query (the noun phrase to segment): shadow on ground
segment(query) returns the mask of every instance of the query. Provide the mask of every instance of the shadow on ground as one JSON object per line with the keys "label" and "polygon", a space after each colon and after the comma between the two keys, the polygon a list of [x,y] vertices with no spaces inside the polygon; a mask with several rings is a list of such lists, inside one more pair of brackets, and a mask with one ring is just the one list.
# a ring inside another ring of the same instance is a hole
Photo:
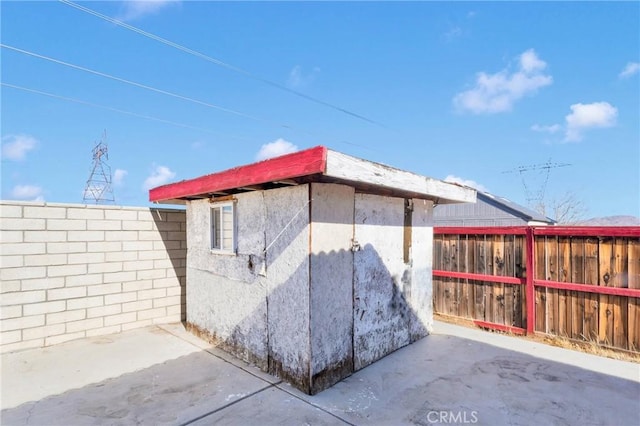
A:
{"label": "shadow on ground", "polygon": [[[221,357],[214,351],[200,351],[134,372],[1,411],[2,425],[91,425],[168,424],[172,425],[205,424],[311,424],[315,425],[356,424],[370,425],[489,424],[531,425],[536,424],[640,424],[640,381],[636,375],[628,380],[544,359],[456,336],[436,334],[399,350],[315,396],[308,396],[250,366]],[[37,377],[26,379],[24,386],[33,385]],[[628,371],[638,371],[632,363]]]}

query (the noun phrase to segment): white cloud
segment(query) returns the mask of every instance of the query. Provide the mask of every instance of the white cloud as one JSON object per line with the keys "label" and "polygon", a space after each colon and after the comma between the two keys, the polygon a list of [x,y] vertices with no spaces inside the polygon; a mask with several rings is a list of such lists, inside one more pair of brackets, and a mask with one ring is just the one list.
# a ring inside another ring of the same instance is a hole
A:
{"label": "white cloud", "polygon": [[518,69],[513,73],[507,68],[494,74],[489,74],[482,72],[478,73],[475,85],[472,89],[459,93],[454,97],[453,102],[457,109],[461,111],[469,111],[476,114],[488,114],[504,112],[511,110],[515,102],[525,96],[535,94],[538,89],[550,85],[553,80],[551,76],[543,74],[547,64],[539,58],[532,48],[519,55]]}
{"label": "white cloud", "polygon": [[160,186],[166,183],[170,180],[175,177],[176,173],[172,171],[166,166],[156,166],[152,172],[145,180],[143,184],[143,189],[148,190],[155,187]]}
{"label": "white cloud", "polygon": [[449,30],[444,33],[444,37],[449,41],[453,40],[453,39],[462,35],[462,29],[458,26],[451,26]]}
{"label": "white cloud", "polygon": [[150,14],[156,13],[167,6],[174,4],[179,4],[181,0],[128,0],[123,2],[123,12],[118,19],[124,21],[129,21],[137,19]]}
{"label": "white cloud", "polygon": [[259,151],[256,155],[256,161],[259,161],[295,152],[299,150],[297,146],[279,137],[276,141],[262,145]]}
{"label": "white cloud", "polygon": [[562,126],[558,124],[548,125],[543,125],[535,124],[531,126],[531,130],[538,132],[544,132],[552,134],[556,133],[561,130],[562,130]]}
{"label": "white cloud", "polygon": [[445,182],[454,183],[470,187],[482,192],[488,192],[487,188],[481,184],[478,183],[472,180],[468,180],[454,175],[448,175],[444,180]]}
{"label": "white cloud", "polygon": [[107,190],[109,188],[107,184],[103,183],[104,184],[96,184],[87,186],[83,191],[83,199],[94,200],[103,199],[112,196]]}
{"label": "white cloud", "polygon": [[12,189],[11,194],[12,198],[18,200],[40,201],[44,201],[43,193],[43,189],[41,187],[33,185],[17,185]]}
{"label": "white cloud", "polygon": [[303,71],[301,66],[297,65],[290,71],[287,82],[289,86],[294,88],[298,88],[309,85],[314,81],[316,77],[320,72],[320,68],[315,67],[309,72],[305,74]]}
{"label": "white cloud", "polygon": [[521,54],[520,58],[520,62],[521,70],[528,74],[535,73],[535,72],[544,70],[546,67],[546,63],[538,58],[534,50],[530,49]]}
{"label": "white cloud", "polygon": [[25,159],[28,152],[35,148],[38,142],[33,136],[22,134],[17,135],[7,135],[2,138],[2,147],[1,152],[4,159],[15,161],[21,161]]}
{"label": "white cloud", "polygon": [[119,186],[123,184],[124,183],[124,179],[128,173],[128,171],[121,169],[116,169],[113,176],[113,181],[114,185]]}
{"label": "white cloud", "polygon": [[640,63],[636,62],[630,62],[628,63],[627,63],[624,69],[620,72],[619,77],[620,78],[628,78],[632,76],[640,71]]}
{"label": "white cloud", "polygon": [[615,126],[618,112],[617,108],[606,102],[594,102],[596,103],[586,104],[579,103],[571,105],[571,113],[565,117],[566,125],[565,141],[580,141],[583,136],[583,132],[588,129],[595,128],[603,128]]}

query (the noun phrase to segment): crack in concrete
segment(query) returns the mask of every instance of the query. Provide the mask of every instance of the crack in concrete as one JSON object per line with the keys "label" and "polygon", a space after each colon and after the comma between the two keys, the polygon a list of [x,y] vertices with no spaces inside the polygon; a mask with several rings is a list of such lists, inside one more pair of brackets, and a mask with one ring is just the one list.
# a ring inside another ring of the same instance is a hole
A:
{"label": "crack in concrete", "polygon": [[200,416],[180,425],[181,426],[185,426],[207,417],[233,405],[268,389],[274,387],[279,390],[333,417],[350,426],[355,426],[354,424],[346,420],[322,407],[307,400],[295,394],[280,386],[283,382],[282,380],[272,383],[249,370],[233,363],[226,359],[206,349],[203,349],[194,343],[187,340],[169,330],[158,325],[158,327],[175,337],[191,345],[199,348],[211,355],[239,369],[268,384],[267,386],[219,408]]}
{"label": "crack in concrete", "polygon": [[277,384],[269,384],[269,385],[257,390],[238,399],[215,409],[192,419],[186,422],[179,425],[180,426],[186,426],[192,424],[196,422],[219,412],[227,408],[247,399],[260,393],[272,387],[276,387]]}
{"label": "crack in concrete", "polygon": [[280,386],[279,386],[282,382],[282,381],[274,385],[276,388],[301,401],[313,407],[318,409],[323,412],[341,421],[350,426],[356,426],[356,425],[346,420],[326,409],[295,394]]}
{"label": "crack in concrete", "polygon": [[37,403],[38,402],[35,402],[31,404],[31,406],[28,411],[27,416],[25,420],[25,423],[28,425],[30,423],[30,419],[32,415],[32,413]]}

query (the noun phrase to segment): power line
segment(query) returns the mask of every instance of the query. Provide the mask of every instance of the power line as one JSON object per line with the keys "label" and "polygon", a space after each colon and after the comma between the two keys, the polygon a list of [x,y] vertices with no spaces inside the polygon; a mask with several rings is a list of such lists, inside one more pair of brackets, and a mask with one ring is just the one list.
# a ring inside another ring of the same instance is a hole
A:
{"label": "power line", "polygon": [[[15,47],[0,43],[0,47],[30,56],[49,61],[58,64],[113,80],[151,91],[201,105],[233,114],[260,122],[269,124],[313,135],[315,133],[296,128],[288,124],[279,123],[233,110],[213,104],[167,91],[115,76],[73,64]],[[343,140],[338,142],[359,147],[364,149],[373,150],[369,147]],[[317,131],[315,135],[319,135]]]}
{"label": "power line", "polygon": [[42,55],[32,52],[11,46],[0,43],[0,47],[15,51],[23,54],[45,60],[79,70],[110,79],[169,96],[215,109],[232,114],[258,121],[276,125],[287,128],[292,128],[289,125],[276,123],[271,121],[230,109],[188,97],[163,90],[122,78],[114,76],[87,68]]}
{"label": "power line", "polygon": [[205,132],[248,142],[252,142],[250,140],[236,136],[228,135],[217,132],[207,129],[151,116],[137,113],[112,107],[93,103],[78,99],[63,96],[26,87],[14,85],[9,83],[1,82],[0,85],[11,88],[23,91],[41,95],[57,99],[103,109],[118,113],[132,116],[140,118],[164,123],[179,127]]}
{"label": "power line", "polygon": [[210,62],[227,69],[268,85],[295,95],[312,102],[328,107],[364,121],[383,127],[386,127],[383,124],[356,113],[335,105],[292,89],[273,81],[264,78],[245,70],[176,43],[123,22],[80,5],[68,0],[58,0],[62,3],[134,32],[159,42]]}
{"label": "power line", "polygon": [[[47,92],[3,82],[0,82],[0,85],[11,88],[57,99],[80,104],[96,108],[99,108],[118,113],[132,116],[148,120],[169,124],[175,126],[204,132],[237,140],[251,143],[256,141],[237,136],[225,134],[207,129],[182,123],[133,112],[90,102],[74,98],[67,97]],[[347,141],[341,140],[337,142],[373,151],[376,151],[369,147]]]}

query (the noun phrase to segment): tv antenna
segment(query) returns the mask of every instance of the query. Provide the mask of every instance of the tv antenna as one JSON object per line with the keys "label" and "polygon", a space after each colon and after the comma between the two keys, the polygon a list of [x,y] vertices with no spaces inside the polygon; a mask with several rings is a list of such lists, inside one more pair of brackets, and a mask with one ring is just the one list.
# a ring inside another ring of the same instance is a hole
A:
{"label": "tv antenna", "polygon": [[[546,189],[549,179],[551,169],[570,166],[572,164],[564,163],[553,163],[550,158],[546,163],[536,164],[523,166],[519,166],[514,169],[501,172],[504,173],[518,173],[524,188],[525,196],[528,206],[544,210],[544,200]],[[537,173],[536,179],[534,179],[537,183],[536,188],[532,188],[532,173],[528,175],[530,183],[528,185],[525,176],[528,172]],[[544,211],[540,212],[544,214]]]}
{"label": "tv antenna", "polygon": [[92,151],[92,157],[93,165],[91,173],[86,183],[83,195],[83,203],[94,202],[96,204],[108,204],[115,203],[115,199],[112,188],[111,167],[107,164],[108,156],[108,146],[106,142],[106,131],[105,129],[102,139],[96,143]]}

